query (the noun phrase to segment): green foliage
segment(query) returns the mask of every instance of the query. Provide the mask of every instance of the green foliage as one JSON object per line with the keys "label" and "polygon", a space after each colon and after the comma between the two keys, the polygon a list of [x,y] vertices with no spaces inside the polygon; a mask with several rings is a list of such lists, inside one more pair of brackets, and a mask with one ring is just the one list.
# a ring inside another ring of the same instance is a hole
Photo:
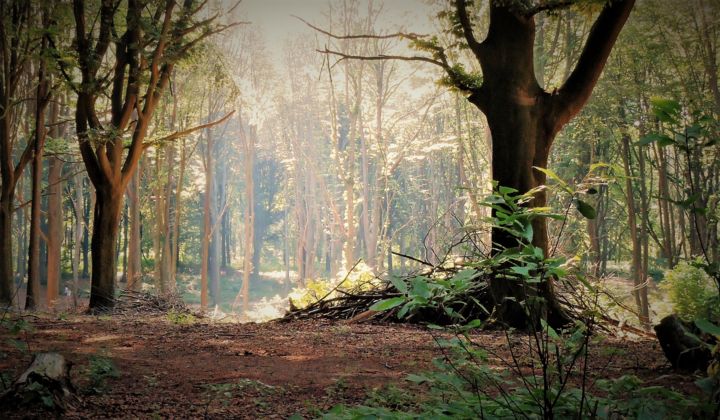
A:
{"label": "green foliage", "polygon": [[720,309],[717,298],[718,293],[713,281],[703,269],[687,262],[680,262],[674,269],[667,271],[661,286],[666,291],[675,311],[682,319],[689,320],[699,318],[720,319]]}
{"label": "green foliage", "polygon": [[101,355],[94,355],[90,357],[88,365],[85,372],[89,383],[85,391],[90,394],[100,394],[106,392],[107,380],[113,378],[117,378],[120,376],[120,372],[113,361],[108,357]]}
{"label": "green foliage", "polygon": [[192,313],[182,312],[172,310],[167,313],[166,317],[169,322],[176,325],[189,325],[194,323],[198,320]]}
{"label": "green foliage", "polygon": [[[435,369],[428,372],[410,374],[406,379],[417,386],[426,387],[427,395],[415,397],[416,404],[389,404],[385,401],[371,398],[365,402],[369,405],[355,407],[335,406],[325,418],[398,418],[405,419],[438,418],[677,418],[695,414],[702,415],[707,409],[699,401],[662,387],[644,387],[638,379],[630,376],[597,382],[603,396],[592,392],[587,376],[588,353],[592,334],[592,313],[586,322],[580,321],[562,331],[554,330],[544,319],[535,317],[534,302],[530,299],[520,304],[531,319],[537,319],[539,328],[527,332],[528,339],[515,342],[507,335],[511,360],[501,360],[501,370],[497,367],[497,354],[492,354],[475,342],[469,332],[484,325],[480,319],[467,320],[454,306],[454,301],[469,298],[464,292],[482,282],[477,280],[489,274],[534,284],[546,281],[550,276],[564,277],[563,259],[549,257],[532,245],[532,220],[538,217],[561,217],[542,209],[528,208],[534,192],[520,195],[514,190],[499,186],[483,203],[494,210],[490,221],[492,228],[503,230],[516,240],[517,246],[498,249],[494,255],[477,263],[473,267],[443,278],[417,276],[406,280],[390,279],[405,300],[395,297],[381,301],[373,307],[377,310],[394,310],[399,307],[398,318],[425,310],[442,310],[456,322],[449,327],[429,326],[444,331],[446,335],[433,337],[443,351],[443,356],[434,360]],[[594,210],[577,200],[578,211],[587,217],[594,216]],[[570,377],[581,378],[579,387],[570,382]],[[547,171],[546,176],[554,178],[554,173]],[[523,365],[533,366],[532,370],[524,369]],[[521,346],[528,346],[523,354]]]}

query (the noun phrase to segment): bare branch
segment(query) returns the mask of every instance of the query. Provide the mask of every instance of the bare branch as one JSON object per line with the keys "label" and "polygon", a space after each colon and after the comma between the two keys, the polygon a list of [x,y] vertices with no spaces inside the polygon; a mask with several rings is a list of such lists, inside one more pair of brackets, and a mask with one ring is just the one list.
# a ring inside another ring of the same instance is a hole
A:
{"label": "bare branch", "polygon": [[428,37],[430,35],[411,33],[406,33],[400,32],[383,35],[366,34],[352,35],[338,35],[322,29],[295,15],[290,15],[299,20],[316,31],[338,40],[363,39],[392,39],[397,38],[415,40]]}
{"label": "bare branch", "polygon": [[235,111],[231,111],[223,117],[215,121],[173,133],[158,140],[150,143],[145,143],[142,148],[146,149],[154,145],[166,142],[175,140],[193,133],[193,132],[221,124],[229,119],[233,115]]}
{"label": "bare branch", "polygon": [[408,61],[417,61],[430,63],[445,68],[446,66],[442,62],[428,57],[420,56],[410,56],[388,55],[383,54],[372,56],[355,55],[343,53],[325,48],[325,50],[315,50],[318,52],[337,56],[341,58],[334,64],[336,64],[341,61],[348,59],[371,61],[393,60]]}

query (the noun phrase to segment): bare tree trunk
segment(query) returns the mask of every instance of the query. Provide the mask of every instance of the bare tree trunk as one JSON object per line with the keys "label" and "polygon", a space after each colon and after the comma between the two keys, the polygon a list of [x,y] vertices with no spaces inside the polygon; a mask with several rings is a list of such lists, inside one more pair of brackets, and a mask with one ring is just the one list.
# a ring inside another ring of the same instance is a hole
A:
{"label": "bare tree trunk", "polygon": [[47,242],[48,254],[48,269],[46,302],[49,309],[53,308],[59,296],[59,287],[61,276],[61,249],[62,245],[64,228],[63,223],[63,188],[62,173],[64,162],[56,157],[51,157],[48,174],[49,191],[48,204],[48,238]]}
{"label": "bare tree trunk", "polygon": [[180,221],[182,205],[182,192],[183,188],[187,157],[186,156],[186,147],[185,140],[183,139],[181,148],[180,165],[175,195],[175,208],[173,226],[173,238],[171,254],[170,271],[171,269],[170,278],[175,283],[179,254],[179,237]]}
{"label": "bare tree trunk", "polygon": [[649,320],[646,315],[647,299],[646,293],[644,301],[641,290],[645,288],[644,283],[644,276],[642,260],[642,243],[637,224],[636,207],[633,188],[631,167],[630,160],[631,156],[630,143],[630,139],[627,134],[623,134],[622,141],[622,156],[624,167],[626,180],[625,191],[628,218],[632,247],[632,259],[631,266],[633,285],[633,293],[638,311],[640,321],[644,328],[649,328]]}
{"label": "bare tree trunk", "polygon": [[254,251],[253,246],[254,242],[255,210],[254,183],[253,174],[254,170],[255,156],[256,128],[251,125],[248,134],[243,136],[243,147],[245,159],[244,171],[245,179],[245,194],[246,198],[244,218],[244,247],[243,270],[243,281],[240,293],[242,294],[242,311],[245,312],[249,309],[249,286],[253,269],[252,262]]}
{"label": "bare tree trunk", "polygon": [[139,167],[133,175],[128,186],[127,194],[129,201],[129,243],[128,250],[127,289],[137,291],[141,290],[142,284],[141,248],[141,229],[140,206],[139,196],[140,194],[140,174],[142,171],[142,162]]}
{"label": "bare tree trunk", "polygon": [[73,233],[72,266],[73,278],[72,289],[73,305],[76,309],[78,303],[77,299],[78,297],[80,274],[80,266],[84,226],[84,209],[83,176],[79,171],[74,177],[75,196],[73,201],[74,219],[75,219]]}
{"label": "bare tree trunk", "polygon": [[[206,140],[204,158],[205,168],[205,186],[203,212],[203,230],[201,260],[201,308],[203,311],[207,310],[208,302],[208,294],[210,261],[210,250],[212,234],[212,209],[214,189],[214,141],[211,129],[206,130]],[[207,114],[210,118],[210,109]]]}
{"label": "bare tree trunk", "polygon": [[[28,279],[28,283],[25,306],[25,310],[33,310],[40,306],[40,244],[42,233],[41,229],[43,161],[44,150],[47,131],[45,127],[46,116],[45,111],[50,97],[48,76],[46,72],[46,61],[41,59],[37,75],[38,83],[35,110],[35,130],[32,167],[32,195],[30,229]],[[49,25],[48,11],[44,10],[42,20],[45,27]],[[47,47],[47,37],[43,36],[41,46],[43,50]]]}

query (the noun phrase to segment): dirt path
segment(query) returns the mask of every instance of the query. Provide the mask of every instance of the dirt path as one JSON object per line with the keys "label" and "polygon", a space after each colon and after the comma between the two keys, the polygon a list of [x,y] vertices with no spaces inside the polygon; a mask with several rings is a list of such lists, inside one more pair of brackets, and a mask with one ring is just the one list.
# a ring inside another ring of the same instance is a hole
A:
{"label": "dirt path", "polygon": [[[88,365],[93,357],[109,358],[117,367],[120,377],[108,379],[106,389],[95,395],[83,395],[81,402],[67,413],[67,418],[203,418],[286,418],[295,413],[310,417],[338,403],[358,403],[364,400],[369,390],[391,383],[401,383],[407,374],[428,368],[432,358],[441,354],[427,330],[415,326],[348,324],[313,321],[309,322],[249,324],[172,323],[167,317],[147,318],[78,316],[65,320],[35,319],[33,330],[24,337],[32,352],[57,351],[74,363],[73,380],[80,388],[88,386]],[[656,345],[650,341],[606,340],[603,345],[609,345],[623,355],[613,357],[607,351],[594,357],[591,364],[594,370],[615,376],[635,374],[651,382],[670,372]],[[3,335],[0,350],[6,354],[0,361],[0,370],[13,377],[22,371],[30,361],[30,356],[8,345],[7,337]],[[476,339],[499,354],[504,354],[504,336],[499,333],[484,333]]]}

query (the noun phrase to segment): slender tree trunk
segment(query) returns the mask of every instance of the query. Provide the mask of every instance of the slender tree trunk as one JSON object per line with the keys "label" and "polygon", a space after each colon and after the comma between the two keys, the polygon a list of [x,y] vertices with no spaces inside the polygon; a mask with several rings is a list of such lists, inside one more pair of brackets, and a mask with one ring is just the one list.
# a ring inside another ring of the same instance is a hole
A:
{"label": "slender tree trunk", "polygon": [[213,180],[214,174],[213,150],[214,145],[211,130],[207,130],[206,133],[207,138],[205,156],[205,187],[203,213],[203,231],[201,257],[201,308],[203,311],[207,310],[208,300],[208,282],[209,270],[210,244],[212,232],[211,215],[212,196],[214,189],[214,184]]}
{"label": "slender tree trunk", "polygon": [[245,160],[244,164],[246,206],[244,217],[244,245],[243,272],[243,282],[241,291],[243,304],[242,311],[245,312],[249,309],[249,289],[253,265],[252,263],[254,251],[253,247],[255,240],[255,210],[254,181],[253,176],[255,160],[255,144],[256,128],[250,125],[248,134],[244,137],[243,141]]}
{"label": "slender tree trunk", "polygon": [[142,163],[131,179],[129,184],[127,193],[129,201],[129,236],[128,257],[127,289],[137,291],[141,290],[142,282],[141,252],[141,228],[140,205],[139,197],[140,193],[140,184],[139,180],[140,176]]}
{"label": "slender tree trunk", "polygon": [[633,292],[641,324],[645,327],[649,326],[649,321],[646,316],[645,308],[647,304],[647,296],[643,302],[641,290],[644,284],[642,258],[642,244],[640,235],[637,224],[636,205],[632,180],[632,176],[630,160],[631,156],[630,144],[630,139],[628,135],[624,134],[622,138],[622,156],[626,179],[625,193],[626,197],[627,212],[632,246],[632,255],[631,268],[633,284],[634,285]]}
{"label": "slender tree trunk", "polygon": [[179,255],[179,243],[180,221],[182,205],[182,195],[184,180],[186,165],[186,147],[185,140],[183,139],[181,148],[180,165],[175,195],[175,207],[173,227],[173,235],[174,241],[172,242],[171,263],[170,262],[171,272],[170,277],[174,283],[175,282]]}
{"label": "slender tree trunk", "polygon": [[[35,134],[33,150],[32,173],[32,187],[29,252],[28,283],[25,306],[25,310],[34,310],[41,304],[40,293],[40,245],[42,233],[41,229],[43,161],[46,136],[47,132],[45,126],[46,117],[45,112],[49,99],[49,81],[46,72],[46,63],[41,58],[38,73],[38,86],[36,91],[35,116]],[[47,28],[49,18],[46,11],[43,11],[43,23]],[[47,38],[43,35],[41,49],[47,48]]]}
{"label": "slender tree trunk", "polygon": [[61,249],[62,245],[64,228],[63,223],[63,193],[62,170],[65,163],[56,157],[51,157],[48,174],[48,181],[49,185],[48,190],[49,195],[48,200],[48,233],[47,237],[48,261],[47,265],[48,269],[46,302],[49,309],[53,308],[59,297],[59,288],[61,277]]}
{"label": "slender tree trunk", "polygon": [[72,287],[73,307],[77,309],[78,301],[78,296],[80,276],[80,266],[82,249],[82,245],[84,233],[84,211],[83,176],[79,171],[74,177],[75,196],[73,202],[73,206],[75,219],[74,228],[72,256],[72,262],[73,280]]}

